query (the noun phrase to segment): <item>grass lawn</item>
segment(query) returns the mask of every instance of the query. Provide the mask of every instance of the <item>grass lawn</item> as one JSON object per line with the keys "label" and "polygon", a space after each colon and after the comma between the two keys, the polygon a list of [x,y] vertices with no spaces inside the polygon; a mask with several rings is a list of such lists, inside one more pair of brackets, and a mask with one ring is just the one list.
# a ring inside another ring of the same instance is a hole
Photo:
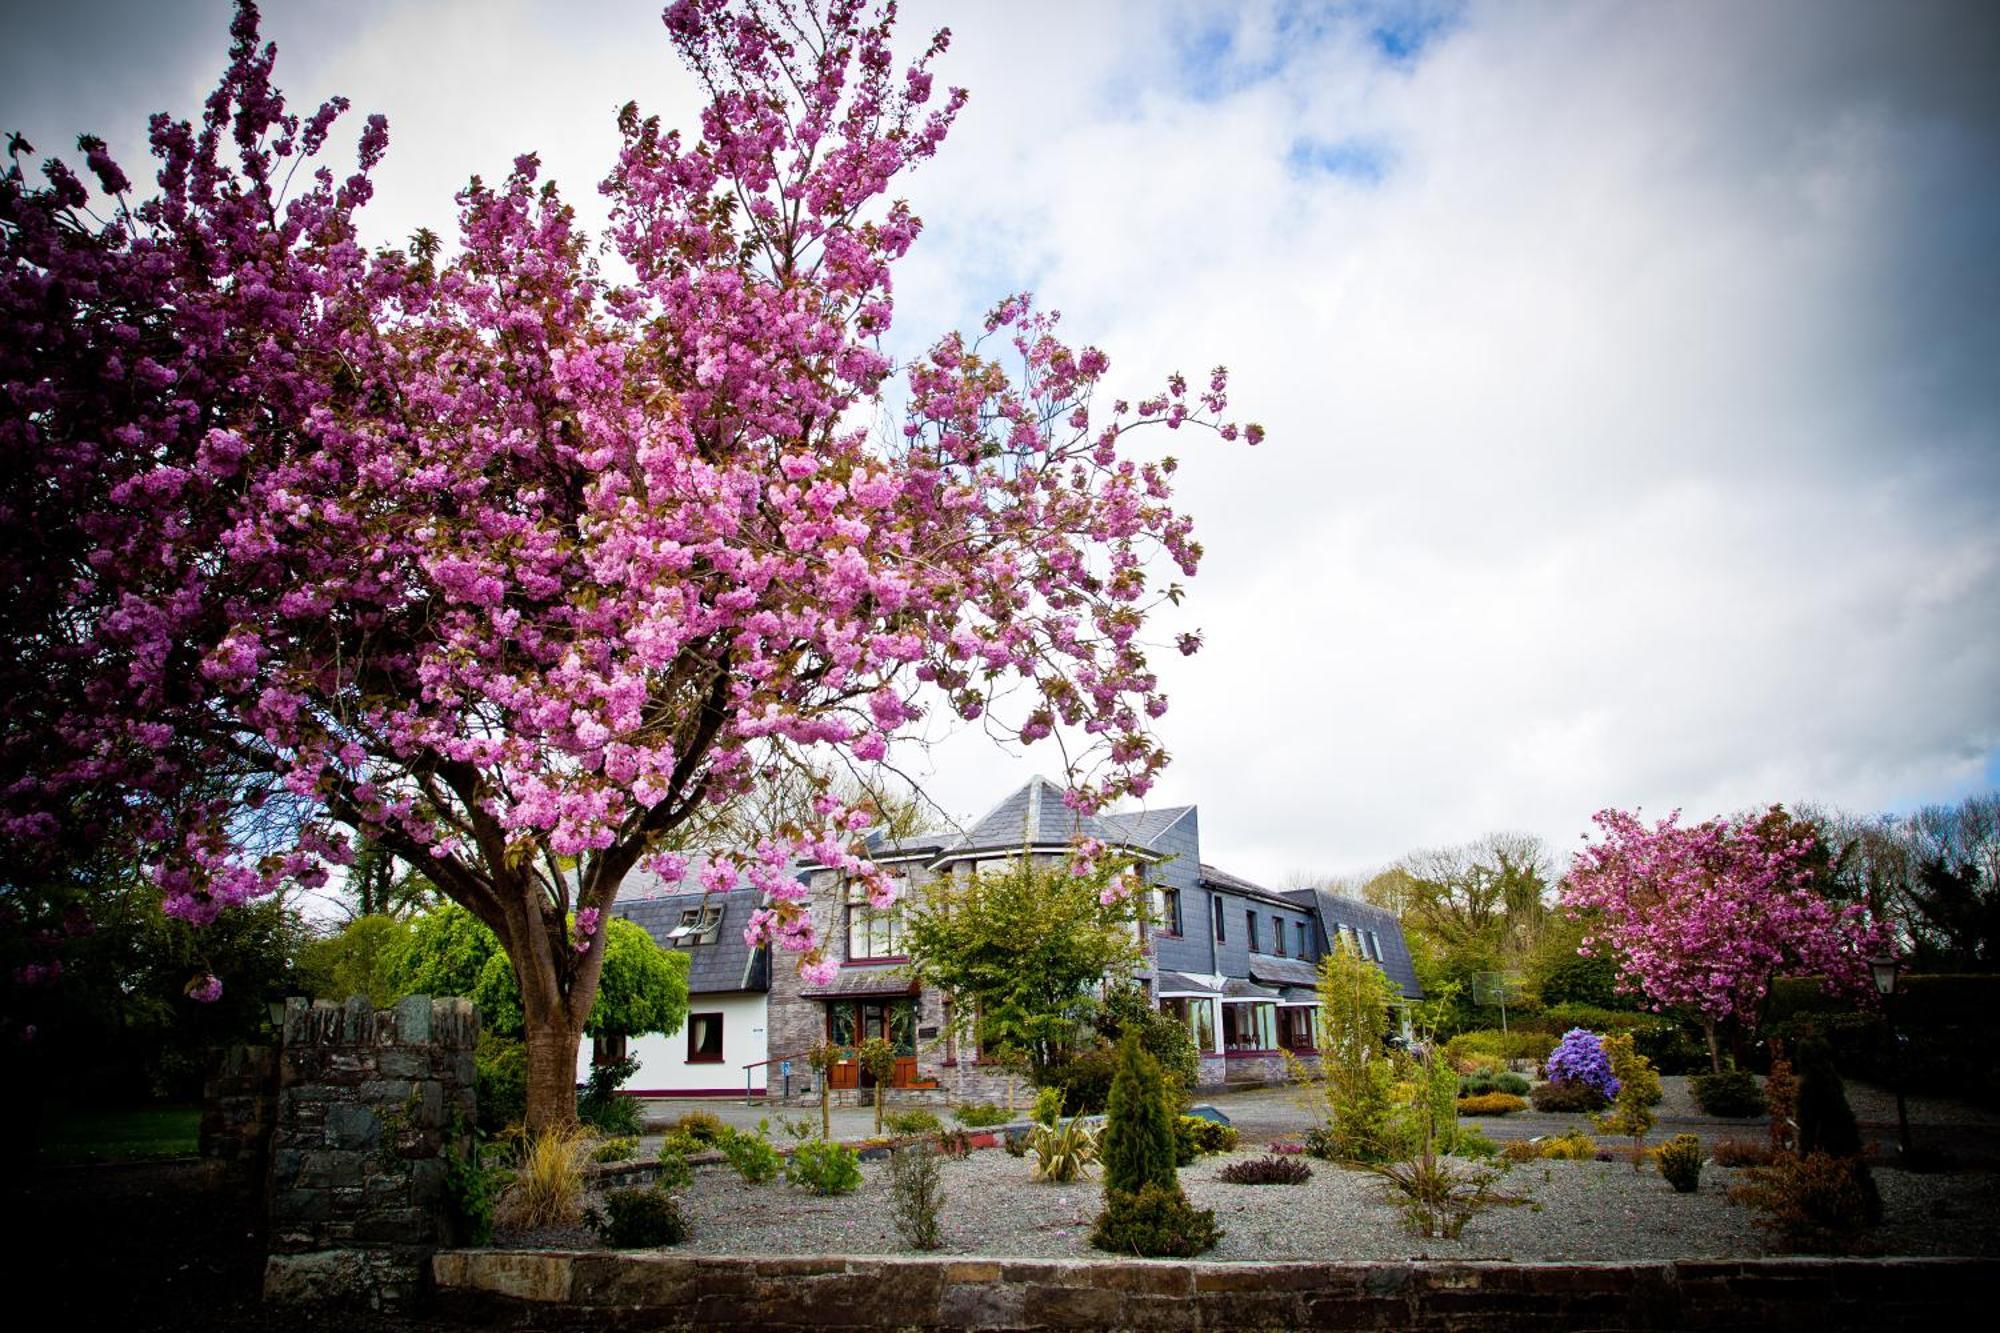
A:
{"label": "grass lawn", "polygon": [[46,1163],[65,1163],[132,1160],[190,1155],[196,1153],[201,1110],[195,1106],[169,1106],[109,1109],[49,1108],[44,1122],[38,1159]]}

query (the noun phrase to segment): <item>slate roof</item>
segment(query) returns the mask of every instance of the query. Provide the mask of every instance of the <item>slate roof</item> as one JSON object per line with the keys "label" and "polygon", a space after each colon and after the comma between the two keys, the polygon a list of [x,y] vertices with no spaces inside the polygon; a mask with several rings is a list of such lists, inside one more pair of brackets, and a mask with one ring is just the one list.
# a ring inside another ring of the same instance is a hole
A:
{"label": "slate roof", "polygon": [[1268,988],[1240,978],[1224,978],[1222,995],[1227,998],[1244,998],[1274,1000],[1281,998],[1280,990]]}
{"label": "slate roof", "polygon": [[[657,892],[622,895],[614,904],[613,913],[643,926],[662,947],[677,948],[690,958],[689,987],[691,995],[739,991],[763,991],[768,989],[768,957],[765,948],[752,949],[743,940],[743,930],[760,904],[760,893],[748,885],[717,896],[699,892]],[[715,943],[675,947],[667,936],[679,925],[684,909],[719,904],[723,910]],[[666,888],[655,879],[655,888]]]}
{"label": "slate roof", "polygon": [[1198,870],[1203,884],[1290,907],[1307,906],[1310,911],[1310,904],[1302,904],[1288,893],[1272,890],[1203,862]]}
{"label": "slate roof", "polygon": [[1098,815],[1096,820],[1110,835],[1106,840],[1133,847],[1149,848],[1156,846],[1159,838],[1194,807],[1190,806],[1177,806],[1153,810]]}
{"label": "slate roof", "polygon": [[1316,912],[1329,945],[1340,925],[1375,932],[1383,955],[1379,962],[1384,972],[1397,983],[1406,998],[1416,999],[1422,996],[1400,923],[1394,913],[1375,905],[1320,889],[1288,890],[1283,896],[1288,901]]}
{"label": "slate roof", "polygon": [[1313,987],[1317,984],[1318,972],[1314,964],[1301,960],[1252,954],[1249,963],[1249,973],[1254,980],[1272,985]]}
{"label": "slate roof", "polygon": [[1076,838],[1094,837],[1106,841],[1118,840],[1096,817],[1076,812],[1063,803],[1064,787],[1038,775],[997,804],[946,850],[955,855],[971,851],[1012,849],[1028,845],[1062,845]]}
{"label": "slate roof", "polygon": [[1211,995],[1220,993],[1212,984],[1172,971],[1161,971],[1156,978],[1156,992],[1160,994],[1172,994],[1194,992]]}

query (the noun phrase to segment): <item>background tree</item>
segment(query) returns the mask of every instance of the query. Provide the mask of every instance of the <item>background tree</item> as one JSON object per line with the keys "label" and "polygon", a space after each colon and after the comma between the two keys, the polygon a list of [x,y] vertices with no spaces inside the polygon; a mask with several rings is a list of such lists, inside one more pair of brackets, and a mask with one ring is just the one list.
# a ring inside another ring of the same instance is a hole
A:
{"label": "background tree", "polygon": [[1360,957],[1344,937],[1320,960],[1317,993],[1320,1000],[1318,1042],[1321,1057],[1319,1070],[1333,1150],[1341,1161],[1376,1161],[1389,1151],[1391,1096],[1395,1070],[1383,1037],[1392,1029],[1391,1005],[1401,998],[1399,989],[1377,965]]}
{"label": "background tree", "polygon": [[1931,805],[1903,815],[1857,816],[1838,811],[1808,807],[1799,811],[1827,850],[1827,893],[1842,900],[1866,903],[1875,914],[1895,921],[1901,945],[1916,969],[1946,972],[1985,972],[2000,967],[2000,792],[1970,795],[1956,805]]}
{"label": "background tree", "polygon": [[998,870],[930,880],[906,911],[903,937],[913,975],[949,996],[953,1013],[989,1051],[1018,1050],[1037,1078],[1062,1058],[1093,1011],[1099,990],[1129,978],[1143,957],[1135,924],[1145,913],[1142,896],[1132,891],[1129,863],[1099,855],[1086,865],[1042,863],[1023,853]]}
{"label": "background tree", "polygon": [[390,1006],[405,993],[399,971],[409,936],[408,924],[397,916],[365,915],[353,919],[336,932],[307,941],[299,951],[299,979],[304,989],[318,998],[340,1001],[355,995],[365,996],[377,1008]]}
{"label": "background tree", "polygon": [[1631,813],[1607,810],[1594,817],[1603,839],[1577,853],[1563,889],[1563,901],[1573,912],[1597,914],[1582,948],[1609,945],[1620,960],[1620,986],[1643,994],[1654,1006],[1684,1009],[1704,1025],[1713,1071],[1721,1072],[1720,1035],[1754,1028],[1773,978],[1783,973],[1819,977],[1826,988],[1865,1000],[1873,995],[1866,961],[1887,944],[1886,933],[1860,904],[1837,906],[1813,888],[1818,850],[1810,828],[1775,808],[1758,816],[1683,826],[1677,812],[1649,828]]}
{"label": "background tree", "polygon": [[[0,521],[31,538],[0,552],[9,598],[0,635],[0,832],[13,850],[125,836],[142,849],[172,915],[198,923],[292,883],[316,890],[371,837],[490,929],[513,964],[525,1026],[530,1128],[572,1118],[575,1056],[606,965],[602,922],[631,868],[679,876],[677,829],[749,789],[760,771],[830,756],[868,766],[940,710],[1027,744],[1062,733],[1082,804],[1146,792],[1167,760],[1148,727],[1167,708],[1139,632],[1164,598],[1147,569],[1157,555],[1191,576],[1201,550],[1169,502],[1175,463],[1127,457],[1133,427],[1200,424],[1255,444],[1261,431],[1224,424],[1224,372],[1100,410],[1091,400],[1108,358],[1065,343],[1025,296],[1001,301],[975,339],[949,334],[908,370],[901,430],[856,425],[889,388],[890,276],[921,224],[888,190],[940,148],[965,95],[931,96],[945,32],[900,70],[891,49],[893,15],[847,0],[758,6],[679,0],[665,11],[667,35],[710,98],[692,143],[627,106],[609,179],[616,282],[606,277],[532,153],[461,193],[456,246],[425,235],[406,253],[364,251],[354,223],[389,137],[373,116],[344,179],[320,159],[345,100],[288,113],[251,3],[239,4],[228,68],[197,124],[154,118],[159,195],[140,199],[98,139],[79,140],[90,180],[56,160],[32,189],[17,163],[0,187]],[[812,823],[707,859],[706,889],[746,878],[769,897],[750,930],[831,975],[788,863],[803,854],[893,892],[850,837],[870,816],[825,795]],[[247,850],[239,833],[250,814],[288,796],[306,815],[287,846]]]}

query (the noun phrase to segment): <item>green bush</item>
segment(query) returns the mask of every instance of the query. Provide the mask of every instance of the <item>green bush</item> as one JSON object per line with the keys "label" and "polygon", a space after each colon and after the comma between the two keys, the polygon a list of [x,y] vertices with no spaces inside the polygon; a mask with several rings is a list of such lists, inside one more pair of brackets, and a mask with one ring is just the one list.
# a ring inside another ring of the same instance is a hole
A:
{"label": "green bush", "polygon": [[1691,1193],[1697,1190],[1704,1159],[1703,1147],[1698,1137],[1691,1134],[1677,1134],[1668,1139],[1657,1151],[1655,1157],[1657,1169],[1676,1192]]}
{"label": "green bush", "polygon": [[1177,1167],[1189,1165],[1202,1156],[1234,1151],[1239,1146],[1240,1134],[1234,1127],[1201,1116],[1181,1115],[1176,1118],[1174,1128]]}
{"label": "green bush", "polygon": [[1191,1257],[1209,1250],[1222,1238],[1212,1210],[1195,1209],[1176,1184],[1168,1188],[1149,1181],[1136,1194],[1120,1190],[1106,1190],[1104,1209],[1097,1220],[1090,1240],[1095,1248],[1115,1253],[1149,1257]]}
{"label": "green bush", "polygon": [[1508,1032],[1486,1029],[1461,1033],[1449,1039],[1445,1048],[1446,1057],[1455,1069],[1481,1058],[1505,1061],[1546,1059],[1556,1044],[1557,1036],[1551,1032],[1516,1029]]}
{"label": "green bush", "polygon": [[1551,1113],[1597,1112],[1608,1105],[1608,1100],[1593,1086],[1577,1080],[1556,1080],[1535,1085],[1529,1095],[1535,1110]]}
{"label": "green bush", "polygon": [[977,1103],[960,1106],[954,1109],[952,1114],[961,1124],[971,1129],[986,1128],[1009,1122],[1015,1118],[1012,1112],[991,1103]]}
{"label": "green bush", "polygon": [[759,1133],[731,1132],[720,1142],[720,1150],[745,1183],[762,1184],[774,1179],[782,1168],[783,1162],[781,1154],[769,1143],[760,1126]]}
{"label": "green bush", "polygon": [[861,1183],[858,1155],[844,1144],[823,1140],[810,1140],[797,1145],[785,1169],[787,1182],[821,1196],[851,1194]]}
{"label": "green bush", "polygon": [[942,1123],[934,1113],[924,1108],[914,1108],[909,1110],[884,1114],[884,1124],[888,1131],[899,1136],[934,1134],[943,1128]]}
{"label": "green bush", "polygon": [[1103,1114],[1108,1104],[1109,1092],[1117,1067],[1116,1047],[1099,1043],[1072,1054],[1068,1060],[1051,1068],[1044,1076],[1044,1087],[1059,1092],[1062,1108],[1072,1115]]}
{"label": "green bush", "polygon": [[[1140,1046],[1160,1063],[1166,1090],[1176,1112],[1187,1108],[1198,1079],[1200,1053],[1187,1026],[1171,1016],[1160,1012],[1142,985],[1127,984],[1114,988],[1104,998],[1092,1023],[1108,1050],[1113,1050],[1129,1035],[1136,1036]],[[1095,1114],[1108,1102],[1087,1108],[1073,1101],[1064,1104],[1070,1114]]]}
{"label": "green bush", "polygon": [[512,1175],[506,1168],[483,1166],[478,1143],[470,1142],[463,1151],[448,1152],[445,1158],[445,1199],[449,1231],[456,1243],[473,1246],[488,1246],[493,1240],[495,1206],[500,1191]]}
{"label": "green bush", "polygon": [[1705,1114],[1724,1118],[1746,1118],[1763,1114],[1766,1108],[1765,1099],[1754,1075],[1743,1070],[1729,1070],[1724,1072],[1696,1075],[1689,1080],[1694,1099]]}
{"label": "green bush", "polygon": [[612,1248],[647,1248],[677,1244],[687,1237],[688,1227],[675,1201],[664,1189],[657,1187],[612,1189],[605,1197],[602,1211],[592,1215],[593,1226],[602,1242]]}
{"label": "green bush", "polygon": [[630,1160],[637,1156],[638,1138],[630,1136],[624,1136],[604,1139],[591,1151],[591,1161],[598,1163],[610,1163]]}
{"label": "green bush", "polygon": [[527,1070],[525,1046],[522,1042],[481,1031],[475,1050],[475,1091],[478,1128],[490,1136],[502,1135],[520,1124],[525,1115]]}
{"label": "green bush", "polygon": [[1111,1090],[1102,1147],[1107,1198],[1114,1192],[1137,1196],[1147,1184],[1166,1190],[1178,1190],[1176,1144],[1159,1063],[1134,1040],[1128,1038],[1119,1048],[1119,1068]]}
{"label": "green bush", "polygon": [[1268,1155],[1263,1157],[1232,1162],[1218,1171],[1218,1179],[1228,1183],[1251,1185],[1274,1184],[1301,1184],[1312,1178],[1311,1168],[1303,1161],[1294,1156]]}
{"label": "green bush", "polygon": [[668,1127],[668,1133],[681,1135],[690,1140],[700,1148],[712,1147],[720,1144],[730,1131],[728,1126],[714,1113],[703,1110],[694,1110],[686,1113]]}
{"label": "green bush", "polygon": [[1049,1086],[1038,1089],[1033,1107],[1032,1118],[1036,1124],[1053,1125],[1062,1113],[1064,1100],[1061,1088]]}
{"label": "green bush", "polygon": [[1531,1082],[1520,1074],[1510,1071],[1497,1071],[1465,1075],[1460,1078],[1458,1095],[1462,1098],[1499,1093],[1524,1098],[1531,1090]]}

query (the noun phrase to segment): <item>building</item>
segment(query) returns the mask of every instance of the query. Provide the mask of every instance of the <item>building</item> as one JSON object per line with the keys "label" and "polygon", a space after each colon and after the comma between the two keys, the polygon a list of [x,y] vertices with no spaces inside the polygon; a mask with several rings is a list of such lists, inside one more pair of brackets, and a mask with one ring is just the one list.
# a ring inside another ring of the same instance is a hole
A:
{"label": "building", "polygon": [[[1187,1024],[1202,1054],[1200,1081],[1208,1087],[1281,1081],[1287,1053],[1314,1062],[1317,962],[1341,937],[1383,969],[1409,999],[1420,994],[1400,925],[1392,913],[1324,890],[1270,890],[1203,861],[1197,806],[1087,816],[1069,809],[1060,786],[1038,776],[1007,797],[962,835],[924,835],[897,843],[876,832],[865,835],[872,859],[899,882],[896,904],[878,910],[833,867],[801,867],[817,929],[838,969],[827,984],[809,984],[784,957],[772,968],[767,950],[745,946],[741,930],[759,903],[747,886],[712,898],[641,879],[614,910],[646,927],[660,945],[690,952],[690,1019],[675,1035],[600,1039],[580,1059],[580,1079],[591,1060],[631,1054],[640,1064],[626,1091],[651,1097],[760,1093],[787,1075],[794,1093],[813,1087],[806,1052],[823,1041],[850,1047],[872,1037],[887,1038],[898,1051],[893,1087],[943,1089],[959,1100],[995,1100],[1006,1093],[1013,1076],[965,1048],[944,995],[919,986],[908,970],[900,933],[905,901],[936,877],[989,870],[1020,856],[1066,865],[1076,839],[1094,838],[1137,859],[1150,897],[1154,924],[1142,928],[1146,955],[1139,976],[1159,1008]],[[836,1090],[862,1086],[867,1076],[850,1062],[829,1073]]]}
{"label": "building", "polygon": [[638,875],[616,903],[615,912],[645,927],[659,945],[687,952],[689,959],[689,1018],[677,1034],[596,1038],[579,1052],[579,1083],[588,1077],[591,1062],[632,1056],[639,1067],[623,1091],[651,1097],[709,1096],[763,1092],[766,1085],[768,950],[746,946],[742,931],[759,904],[759,893],[748,886],[718,895],[672,889],[651,876]]}
{"label": "building", "polygon": [[[1016,790],[960,837],[924,836],[900,844],[872,838],[872,858],[900,882],[897,904],[878,910],[828,866],[804,867],[816,923],[840,969],[827,985],[807,984],[791,967],[777,966],[770,977],[769,1028],[772,1058],[788,1057],[801,1069],[805,1050],[826,1039],[843,1045],[882,1035],[898,1047],[895,1087],[944,1087],[960,1098],[990,1099],[1005,1091],[1010,1076],[962,1047],[944,996],[918,986],[908,972],[900,941],[901,902],[932,878],[984,869],[1023,855],[1062,865],[1078,838],[1094,838],[1134,856],[1142,868],[1157,924],[1144,931],[1147,958],[1140,977],[1160,1007],[1188,1024],[1202,1052],[1202,1085],[1275,1082],[1284,1076],[1284,1051],[1313,1061],[1316,961],[1343,935],[1413,999],[1419,991],[1399,924],[1390,912],[1323,891],[1271,891],[1203,862],[1197,806],[1088,817],[1065,805],[1061,786],[1038,777]],[[834,1087],[855,1086],[863,1077],[851,1066],[833,1070]]]}

